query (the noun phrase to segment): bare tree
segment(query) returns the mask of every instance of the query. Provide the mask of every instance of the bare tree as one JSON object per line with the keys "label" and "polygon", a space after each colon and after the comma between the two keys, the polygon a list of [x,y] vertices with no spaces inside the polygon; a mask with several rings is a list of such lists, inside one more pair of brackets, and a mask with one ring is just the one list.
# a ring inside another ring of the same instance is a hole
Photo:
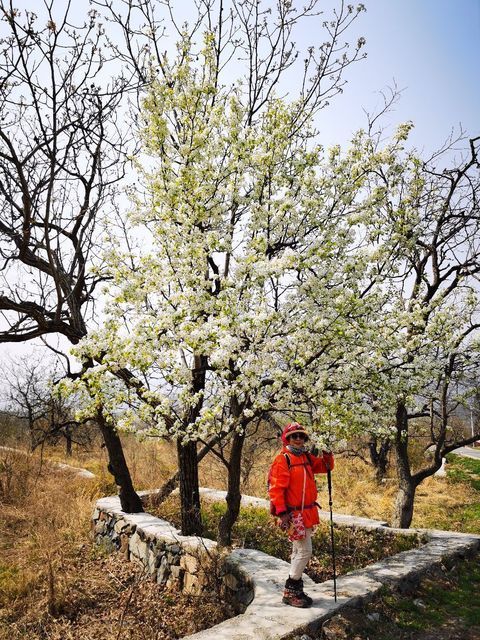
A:
{"label": "bare tree", "polygon": [[94,291],[101,279],[101,272],[93,270],[101,231],[98,222],[108,220],[114,186],[123,176],[122,147],[125,137],[117,123],[124,84],[122,79],[106,81],[102,68],[105,62],[101,49],[102,32],[92,12],[87,23],[78,29],[69,26],[67,9],[63,15],[54,16],[51,3],[46,4],[46,25],[39,27],[36,15],[27,11],[23,17],[10,3],[1,2],[0,7],[1,16],[9,31],[1,40],[0,80],[0,255],[2,260],[0,309],[4,320],[0,341],[21,342],[53,332],[63,334],[74,344],[86,334],[86,306],[93,301]]}
{"label": "bare tree", "polygon": [[32,451],[45,444],[57,444],[64,441],[66,455],[70,457],[74,443],[81,448],[91,447],[93,440],[93,425],[92,420],[86,419],[77,422],[74,417],[73,398],[67,399],[55,393],[53,386],[59,374],[54,363],[47,363],[44,357],[40,358],[30,357],[21,358],[11,362],[10,366],[2,368],[5,378],[9,383],[9,405],[10,413],[16,416],[26,424]]}
{"label": "bare tree", "polygon": [[[27,362],[23,360],[13,364],[7,370],[4,366],[2,372],[10,385],[8,397],[8,403],[11,414],[22,420],[26,427],[28,434],[30,448],[32,452],[43,441],[44,431],[40,426],[46,415],[45,397],[39,387],[43,382],[43,368],[39,362]],[[25,369],[29,365],[29,372]]]}
{"label": "bare tree", "polygon": [[[0,66],[0,311],[1,315],[0,342],[22,342],[50,334],[60,334],[76,345],[87,333],[87,323],[93,312],[99,283],[103,280],[101,261],[97,258],[103,229],[115,211],[117,185],[125,174],[125,145],[130,134],[125,122],[122,99],[130,81],[123,74],[109,75],[104,45],[104,30],[95,10],[90,11],[86,22],[78,27],[71,24],[71,3],[58,12],[54,2],[43,2],[41,19],[31,11],[19,12],[12,3],[1,0],[0,5],[2,28]],[[120,442],[114,428],[103,430],[108,451],[121,466],[115,469],[116,478],[128,487],[122,507],[128,511],[141,511],[141,502],[133,490],[128,468],[118,450]]]}

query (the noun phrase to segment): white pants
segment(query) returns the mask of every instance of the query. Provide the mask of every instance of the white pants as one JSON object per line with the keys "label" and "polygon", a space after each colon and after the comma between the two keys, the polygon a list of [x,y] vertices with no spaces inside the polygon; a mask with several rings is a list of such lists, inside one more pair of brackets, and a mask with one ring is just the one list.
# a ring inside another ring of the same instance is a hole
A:
{"label": "white pants", "polygon": [[305,538],[293,541],[293,545],[291,559],[291,565],[289,577],[295,580],[300,579],[305,568],[312,555],[312,539],[311,541],[312,532],[312,528],[307,528]]}

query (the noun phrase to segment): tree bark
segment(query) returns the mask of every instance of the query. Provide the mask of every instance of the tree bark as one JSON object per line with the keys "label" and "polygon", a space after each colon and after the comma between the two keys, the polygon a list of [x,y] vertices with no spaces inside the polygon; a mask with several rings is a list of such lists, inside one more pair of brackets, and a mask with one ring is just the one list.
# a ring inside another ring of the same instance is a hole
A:
{"label": "tree bark", "polygon": [[[160,488],[156,494],[152,497],[151,502],[154,506],[158,506],[179,486],[179,471],[176,471]],[[216,435],[211,437],[197,453],[197,463],[200,463],[201,461],[213,447],[216,444],[221,440],[221,435]]]}
{"label": "tree bark", "polygon": [[68,457],[68,458],[72,456],[72,439],[70,435],[71,434],[66,434],[65,438],[66,440],[66,457]]}
{"label": "tree bark", "polygon": [[176,471],[160,488],[151,498],[151,504],[156,507],[162,504],[174,490],[178,487],[179,483],[179,471]]}
{"label": "tree bark", "polygon": [[243,446],[245,438],[245,432],[239,433],[235,432],[232,443],[229,461],[228,474],[228,483],[226,500],[227,504],[227,510],[220,520],[218,530],[218,541],[221,546],[230,546],[232,529],[239,515],[241,499],[241,493],[240,489],[241,483],[241,463]]}
{"label": "tree bark", "polygon": [[181,531],[183,535],[202,535],[202,525],[201,521],[198,470],[197,450],[196,441],[191,441],[185,444],[181,444],[177,439],[177,453],[179,472],[179,484],[181,507]]}
{"label": "tree bark", "polygon": [[387,439],[381,440],[380,441],[374,436],[373,436],[368,444],[371,462],[375,469],[376,482],[380,482],[385,478],[389,462],[389,455],[391,448],[391,440]]}
{"label": "tree bark", "polygon": [[109,459],[108,470],[113,475],[119,491],[119,496],[122,510],[127,513],[138,513],[144,511],[142,503],[140,498],[134,489],[127,463],[126,463],[120,438],[114,427],[108,423],[102,411],[100,409],[97,414],[97,421],[107,449]]}
{"label": "tree bark", "polygon": [[[197,441],[190,441],[183,444],[177,438],[177,454],[179,474],[179,482],[181,509],[181,530],[183,535],[202,535],[202,530],[198,473]],[[204,354],[194,354],[191,387],[192,394],[198,394],[198,398],[194,406],[187,406],[183,421],[183,432],[186,433],[189,426],[194,424],[203,406],[203,391],[205,387],[207,358]]]}
{"label": "tree bark", "polygon": [[394,515],[392,524],[394,527],[405,528],[409,528],[411,524],[413,516],[415,495],[417,485],[412,481],[403,481],[399,487],[395,501],[394,510]]}
{"label": "tree bark", "polygon": [[395,451],[397,467],[398,491],[394,507],[393,522],[393,526],[403,528],[410,528],[413,515],[415,494],[417,484],[412,477],[408,454],[408,416],[406,407],[403,401],[397,402],[396,421],[396,426]]}
{"label": "tree bark", "polygon": [[66,427],[64,431],[65,438],[66,442],[66,456],[71,458],[72,454],[72,436],[71,432],[70,427]]}

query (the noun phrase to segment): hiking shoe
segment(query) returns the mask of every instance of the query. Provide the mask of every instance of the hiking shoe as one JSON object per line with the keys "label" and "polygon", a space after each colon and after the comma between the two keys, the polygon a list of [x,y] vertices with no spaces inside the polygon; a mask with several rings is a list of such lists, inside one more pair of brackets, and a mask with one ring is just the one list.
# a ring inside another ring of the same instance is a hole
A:
{"label": "hiking shoe", "polygon": [[312,606],[313,600],[303,592],[303,582],[301,579],[297,580],[292,579],[289,577],[286,582],[282,602],[288,605],[300,608],[306,608]]}
{"label": "hiking shoe", "polygon": [[302,596],[308,604],[308,606],[311,606],[313,603],[313,599],[309,596],[303,591],[304,586],[303,581],[301,578],[298,582],[300,583],[299,586],[301,593]]}
{"label": "hiking shoe", "polygon": [[310,605],[305,598],[303,593],[295,591],[289,589],[285,589],[282,600],[284,604],[299,608],[308,608]]}

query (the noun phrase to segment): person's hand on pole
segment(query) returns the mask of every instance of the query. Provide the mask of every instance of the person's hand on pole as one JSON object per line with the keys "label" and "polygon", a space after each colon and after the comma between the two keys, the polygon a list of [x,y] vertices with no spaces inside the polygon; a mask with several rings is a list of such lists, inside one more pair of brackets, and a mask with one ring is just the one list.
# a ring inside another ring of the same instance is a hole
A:
{"label": "person's hand on pole", "polygon": [[332,461],[333,455],[331,451],[323,449],[325,450],[322,451],[322,455],[328,474],[332,470],[333,466]]}

